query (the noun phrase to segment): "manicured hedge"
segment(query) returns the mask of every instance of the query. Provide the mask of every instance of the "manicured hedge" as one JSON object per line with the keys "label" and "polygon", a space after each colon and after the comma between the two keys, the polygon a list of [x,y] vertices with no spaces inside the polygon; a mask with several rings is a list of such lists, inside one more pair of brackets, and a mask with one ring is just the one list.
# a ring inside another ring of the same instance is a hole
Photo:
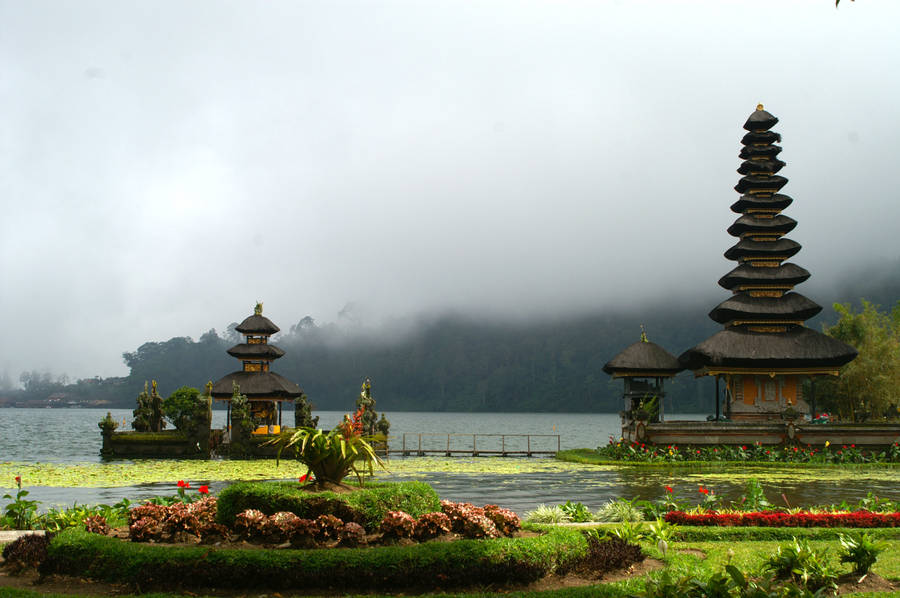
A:
{"label": "manicured hedge", "polygon": [[542,536],[426,543],[409,546],[392,546],[354,549],[278,550],[218,549],[204,546],[178,547],[132,543],[71,528],[56,536],[51,543],[48,560],[41,567],[42,574],[63,574],[131,585],[139,590],[177,588],[219,588],[261,590],[307,589],[349,591],[430,589],[512,583],[527,583],[542,577],[559,567],[565,567],[587,553],[587,542],[579,530],[555,529]]}
{"label": "manicured hedge", "polygon": [[314,518],[321,514],[332,514],[346,522],[352,521],[372,530],[376,528],[388,511],[401,510],[416,518],[428,512],[439,512],[441,508],[439,495],[427,484],[422,482],[377,483],[372,481],[360,490],[345,494],[329,492],[310,493],[300,490],[297,482],[241,482],[229,486],[219,494],[217,521],[228,526],[232,525],[237,514],[247,509],[257,509],[268,515],[281,511],[290,511],[303,518]]}
{"label": "manicured hedge", "polygon": [[693,526],[741,526],[764,527],[832,527],[859,528],[900,527],[900,513],[876,513],[867,511],[814,513],[808,512],[789,513],[772,511],[754,512],[719,513],[715,512],[698,514],[691,514],[680,511],[673,511],[665,514],[665,520],[673,524]]}

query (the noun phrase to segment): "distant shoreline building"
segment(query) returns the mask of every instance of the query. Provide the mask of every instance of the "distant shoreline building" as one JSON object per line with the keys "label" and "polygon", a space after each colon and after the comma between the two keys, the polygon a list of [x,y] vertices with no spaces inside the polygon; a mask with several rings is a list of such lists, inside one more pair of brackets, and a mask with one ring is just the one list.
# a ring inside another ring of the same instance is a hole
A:
{"label": "distant shoreline building", "polygon": [[240,360],[242,364],[242,368],[221,378],[213,384],[211,394],[214,399],[227,402],[228,406],[227,425],[230,430],[231,400],[235,383],[239,386],[241,394],[246,396],[250,406],[251,416],[258,426],[254,433],[279,433],[282,423],[282,407],[285,402],[293,402],[303,394],[302,388],[271,370],[271,362],[283,356],[285,351],[267,341],[270,336],[280,331],[279,327],[262,314],[262,303],[257,303],[253,315],[247,317],[236,327],[236,331],[245,336],[245,341],[228,349],[228,354]]}

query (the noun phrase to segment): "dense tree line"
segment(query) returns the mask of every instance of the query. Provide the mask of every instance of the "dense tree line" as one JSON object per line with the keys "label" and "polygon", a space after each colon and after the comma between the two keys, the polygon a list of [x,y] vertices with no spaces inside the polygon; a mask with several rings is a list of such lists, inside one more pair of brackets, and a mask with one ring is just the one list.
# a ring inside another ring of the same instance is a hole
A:
{"label": "dense tree line", "polygon": [[[648,303],[635,312],[619,311],[510,323],[459,315],[436,316],[376,330],[317,324],[311,317],[302,318],[272,339],[288,353],[273,364],[273,370],[300,384],[317,410],[351,410],[361,382],[367,376],[372,379],[379,410],[454,411],[500,411],[615,412],[620,411],[622,386],[601,371],[604,363],[640,337],[640,327],[643,323],[651,340],[677,355],[721,328],[705,316],[718,299],[713,296],[682,305]],[[111,406],[133,408],[145,381],[156,379],[163,397],[182,386],[201,387],[240,366],[225,350],[241,340],[231,323],[222,335],[211,329],[197,340],[179,336],[162,342],[148,342],[122,355],[131,372],[126,378],[84,379],[68,385],[67,380],[32,371],[20,378],[25,390],[15,391],[16,399],[59,397],[62,401],[109,400]],[[695,380],[688,371],[668,383],[665,411],[710,413],[714,410],[712,381],[707,378]],[[844,280],[845,297],[870,296],[874,303],[891,307],[900,295],[900,283],[879,270],[858,273],[853,280]],[[806,324],[817,329],[837,322],[839,314],[827,308],[822,315]],[[831,328],[834,334],[852,334],[859,326]],[[862,344],[859,339],[844,338],[853,345]]]}

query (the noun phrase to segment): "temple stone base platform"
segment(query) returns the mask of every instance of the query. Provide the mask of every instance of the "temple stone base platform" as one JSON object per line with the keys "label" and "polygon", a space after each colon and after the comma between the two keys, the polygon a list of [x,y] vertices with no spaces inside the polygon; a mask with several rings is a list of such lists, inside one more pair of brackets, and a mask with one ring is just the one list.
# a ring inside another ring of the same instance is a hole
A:
{"label": "temple stone base platform", "polygon": [[868,448],[886,447],[900,441],[900,424],[891,423],[855,424],[813,424],[801,421],[791,422],[758,422],[754,423],[734,422],[676,421],[677,422],[654,423],[635,422],[622,428],[622,435],[625,440],[661,445],[701,446],[706,445],[750,445],[758,442],[765,445],[797,444],[801,445],[824,446],[826,441],[833,445],[852,445]]}

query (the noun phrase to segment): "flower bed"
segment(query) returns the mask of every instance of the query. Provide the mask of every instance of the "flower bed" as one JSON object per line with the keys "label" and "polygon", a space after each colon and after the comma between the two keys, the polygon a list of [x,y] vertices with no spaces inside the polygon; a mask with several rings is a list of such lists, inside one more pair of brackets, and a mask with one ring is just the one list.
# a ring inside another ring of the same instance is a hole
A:
{"label": "flower bed", "polygon": [[[801,445],[770,446],[759,443],[751,444],[707,446],[656,445],[651,443],[631,442],[610,437],[607,445],[599,447],[589,455],[610,461],[647,463],[700,462],[744,462],[805,463],[819,464],[834,463],[900,463],[900,443],[896,442],[885,449],[862,448],[852,444],[833,444],[827,441],[821,446]],[[579,461],[579,451],[564,451],[560,458]]]}
{"label": "flower bed", "polygon": [[714,512],[699,514],[691,514],[681,511],[671,511],[664,516],[668,523],[693,526],[742,526],[765,527],[825,527],[858,528],[900,527],[900,513],[875,513],[867,511],[814,513],[808,512],[793,513],[769,511],[761,512],[731,513]]}

